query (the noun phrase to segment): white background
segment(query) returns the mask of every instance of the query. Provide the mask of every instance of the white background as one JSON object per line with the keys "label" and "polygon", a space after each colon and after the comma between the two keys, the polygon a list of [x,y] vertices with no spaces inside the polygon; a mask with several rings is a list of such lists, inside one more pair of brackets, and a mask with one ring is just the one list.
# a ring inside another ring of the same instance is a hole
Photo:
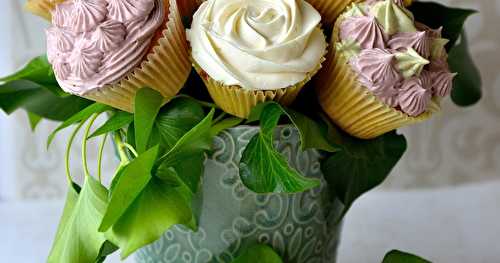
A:
{"label": "white background", "polygon": [[[492,263],[500,262],[500,243],[496,241],[500,233],[500,82],[498,71],[500,58],[500,34],[497,27],[500,14],[500,0],[452,0],[452,4],[481,10],[481,15],[475,16],[467,26],[473,54],[481,68],[485,85],[485,98],[480,105],[466,109],[460,109],[445,101],[443,113],[427,123],[403,130],[409,139],[410,150],[386,183],[380,188],[362,197],[347,215],[340,252],[339,263],[372,263],[380,262],[385,252],[395,248],[415,252],[437,263],[457,262]],[[50,151],[46,152],[44,146],[47,134],[55,125],[51,123],[42,123],[34,135],[29,132],[25,115],[19,112],[8,118],[0,113],[0,262],[45,262],[62,207],[65,181],[62,163],[63,135]],[[0,5],[0,75],[5,75],[24,63],[28,58],[42,53],[44,49],[43,20],[20,12],[20,3],[24,0],[1,0]],[[111,155],[106,164],[105,170],[111,170],[115,163]],[[80,149],[75,149],[76,156]]]}

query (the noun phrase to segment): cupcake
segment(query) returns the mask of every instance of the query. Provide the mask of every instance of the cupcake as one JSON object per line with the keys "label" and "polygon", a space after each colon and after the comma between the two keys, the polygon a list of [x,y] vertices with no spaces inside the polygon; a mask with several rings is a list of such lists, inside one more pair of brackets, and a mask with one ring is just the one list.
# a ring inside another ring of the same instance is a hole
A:
{"label": "cupcake", "polygon": [[432,29],[416,21],[410,11],[404,7],[402,1],[385,0],[383,1],[369,1],[351,5],[336,21],[332,38],[334,49],[334,58],[326,66],[319,79],[322,84],[318,91],[321,106],[330,118],[340,127],[353,136],[364,139],[374,138],[392,130],[408,125],[424,121],[440,110],[440,98],[448,96],[451,91],[454,74],[450,72],[447,62],[447,54],[444,48],[448,41],[441,36],[441,29]]}
{"label": "cupcake", "polygon": [[191,27],[187,34],[191,47],[191,54],[194,67],[202,78],[216,104],[230,114],[243,118],[248,117],[252,107],[261,102],[273,100],[285,105],[291,104],[295,99],[302,88],[321,67],[326,50],[327,43],[320,27],[321,16],[310,4],[302,0],[293,1],[285,0],[209,0],[204,2],[195,13]]}
{"label": "cupcake", "polygon": [[63,90],[69,93],[84,97],[127,111],[133,111],[133,100],[137,90],[146,87],[155,89],[168,99],[176,95],[188,77],[191,68],[180,14],[175,0],[68,0],[56,5],[52,12],[52,26],[47,29],[47,55],[59,84]]}

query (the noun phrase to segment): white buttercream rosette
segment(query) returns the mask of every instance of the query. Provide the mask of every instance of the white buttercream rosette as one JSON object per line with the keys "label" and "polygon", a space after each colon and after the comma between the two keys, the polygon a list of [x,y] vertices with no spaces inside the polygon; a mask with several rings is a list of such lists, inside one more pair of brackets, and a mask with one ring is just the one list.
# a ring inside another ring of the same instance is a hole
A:
{"label": "white buttercream rosette", "polygon": [[274,90],[291,87],[307,78],[308,74],[317,69],[325,53],[326,45],[325,37],[320,28],[321,16],[311,5],[301,0],[209,0],[202,4],[194,16],[191,30],[188,30],[188,39],[191,44],[193,60],[213,79],[229,86],[238,86],[244,89],[253,90]]}

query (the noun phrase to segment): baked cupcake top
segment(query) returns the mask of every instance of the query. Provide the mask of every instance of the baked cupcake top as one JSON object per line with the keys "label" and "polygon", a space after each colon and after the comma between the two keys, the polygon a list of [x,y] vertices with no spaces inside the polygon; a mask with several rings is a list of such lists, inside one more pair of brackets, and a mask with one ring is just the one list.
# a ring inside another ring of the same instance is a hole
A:
{"label": "baked cupcake top", "polygon": [[336,50],[346,57],[354,71],[358,73],[358,81],[386,104],[402,111],[411,116],[418,116],[426,111],[433,96],[445,97],[451,93],[453,79],[456,74],[450,72],[447,62],[447,54],[445,48],[448,40],[442,38],[440,29],[435,30],[415,21],[410,11],[405,8],[400,0],[372,0],[359,4],[352,4],[340,18],[339,41],[336,45]]}
{"label": "baked cupcake top", "polygon": [[194,15],[191,29],[186,32],[191,45],[193,59],[210,77],[226,85],[236,85],[248,90],[272,90],[290,87],[306,79],[307,75],[319,67],[326,50],[326,44],[325,37],[319,26],[322,17],[311,5],[302,0],[208,0],[201,5]]}
{"label": "baked cupcake top", "polygon": [[161,26],[164,19],[164,13],[163,0],[69,0],[57,5],[52,15],[52,26],[46,31],[47,37],[47,54],[49,61],[53,66],[56,77],[60,85],[66,92],[81,95],[109,84],[113,84],[125,76],[139,64],[148,51],[155,32]]}

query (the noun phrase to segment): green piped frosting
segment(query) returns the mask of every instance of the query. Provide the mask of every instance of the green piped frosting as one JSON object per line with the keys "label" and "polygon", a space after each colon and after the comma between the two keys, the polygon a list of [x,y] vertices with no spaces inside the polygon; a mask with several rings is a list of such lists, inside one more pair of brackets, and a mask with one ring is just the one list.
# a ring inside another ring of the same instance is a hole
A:
{"label": "green piped frosting", "polygon": [[372,14],[376,17],[377,21],[381,24],[385,31],[388,35],[392,35],[399,32],[418,32],[415,26],[413,17],[406,12],[392,0],[385,0],[374,5],[371,10]]}
{"label": "green piped frosting", "polygon": [[352,3],[344,14],[345,14],[346,17],[359,16],[365,16],[365,12],[363,10],[361,6],[356,3]]}
{"label": "green piped frosting", "polygon": [[341,53],[347,60],[349,60],[354,57],[358,56],[361,51],[361,48],[359,44],[354,40],[348,40],[346,41],[342,40],[344,41],[335,44],[336,51]]}
{"label": "green piped frosting", "polygon": [[414,76],[419,76],[423,69],[425,65],[429,64],[431,62],[421,56],[412,48],[408,48],[407,52],[396,53],[397,65],[398,70],[400,71],[404,78],[408,79]]}

